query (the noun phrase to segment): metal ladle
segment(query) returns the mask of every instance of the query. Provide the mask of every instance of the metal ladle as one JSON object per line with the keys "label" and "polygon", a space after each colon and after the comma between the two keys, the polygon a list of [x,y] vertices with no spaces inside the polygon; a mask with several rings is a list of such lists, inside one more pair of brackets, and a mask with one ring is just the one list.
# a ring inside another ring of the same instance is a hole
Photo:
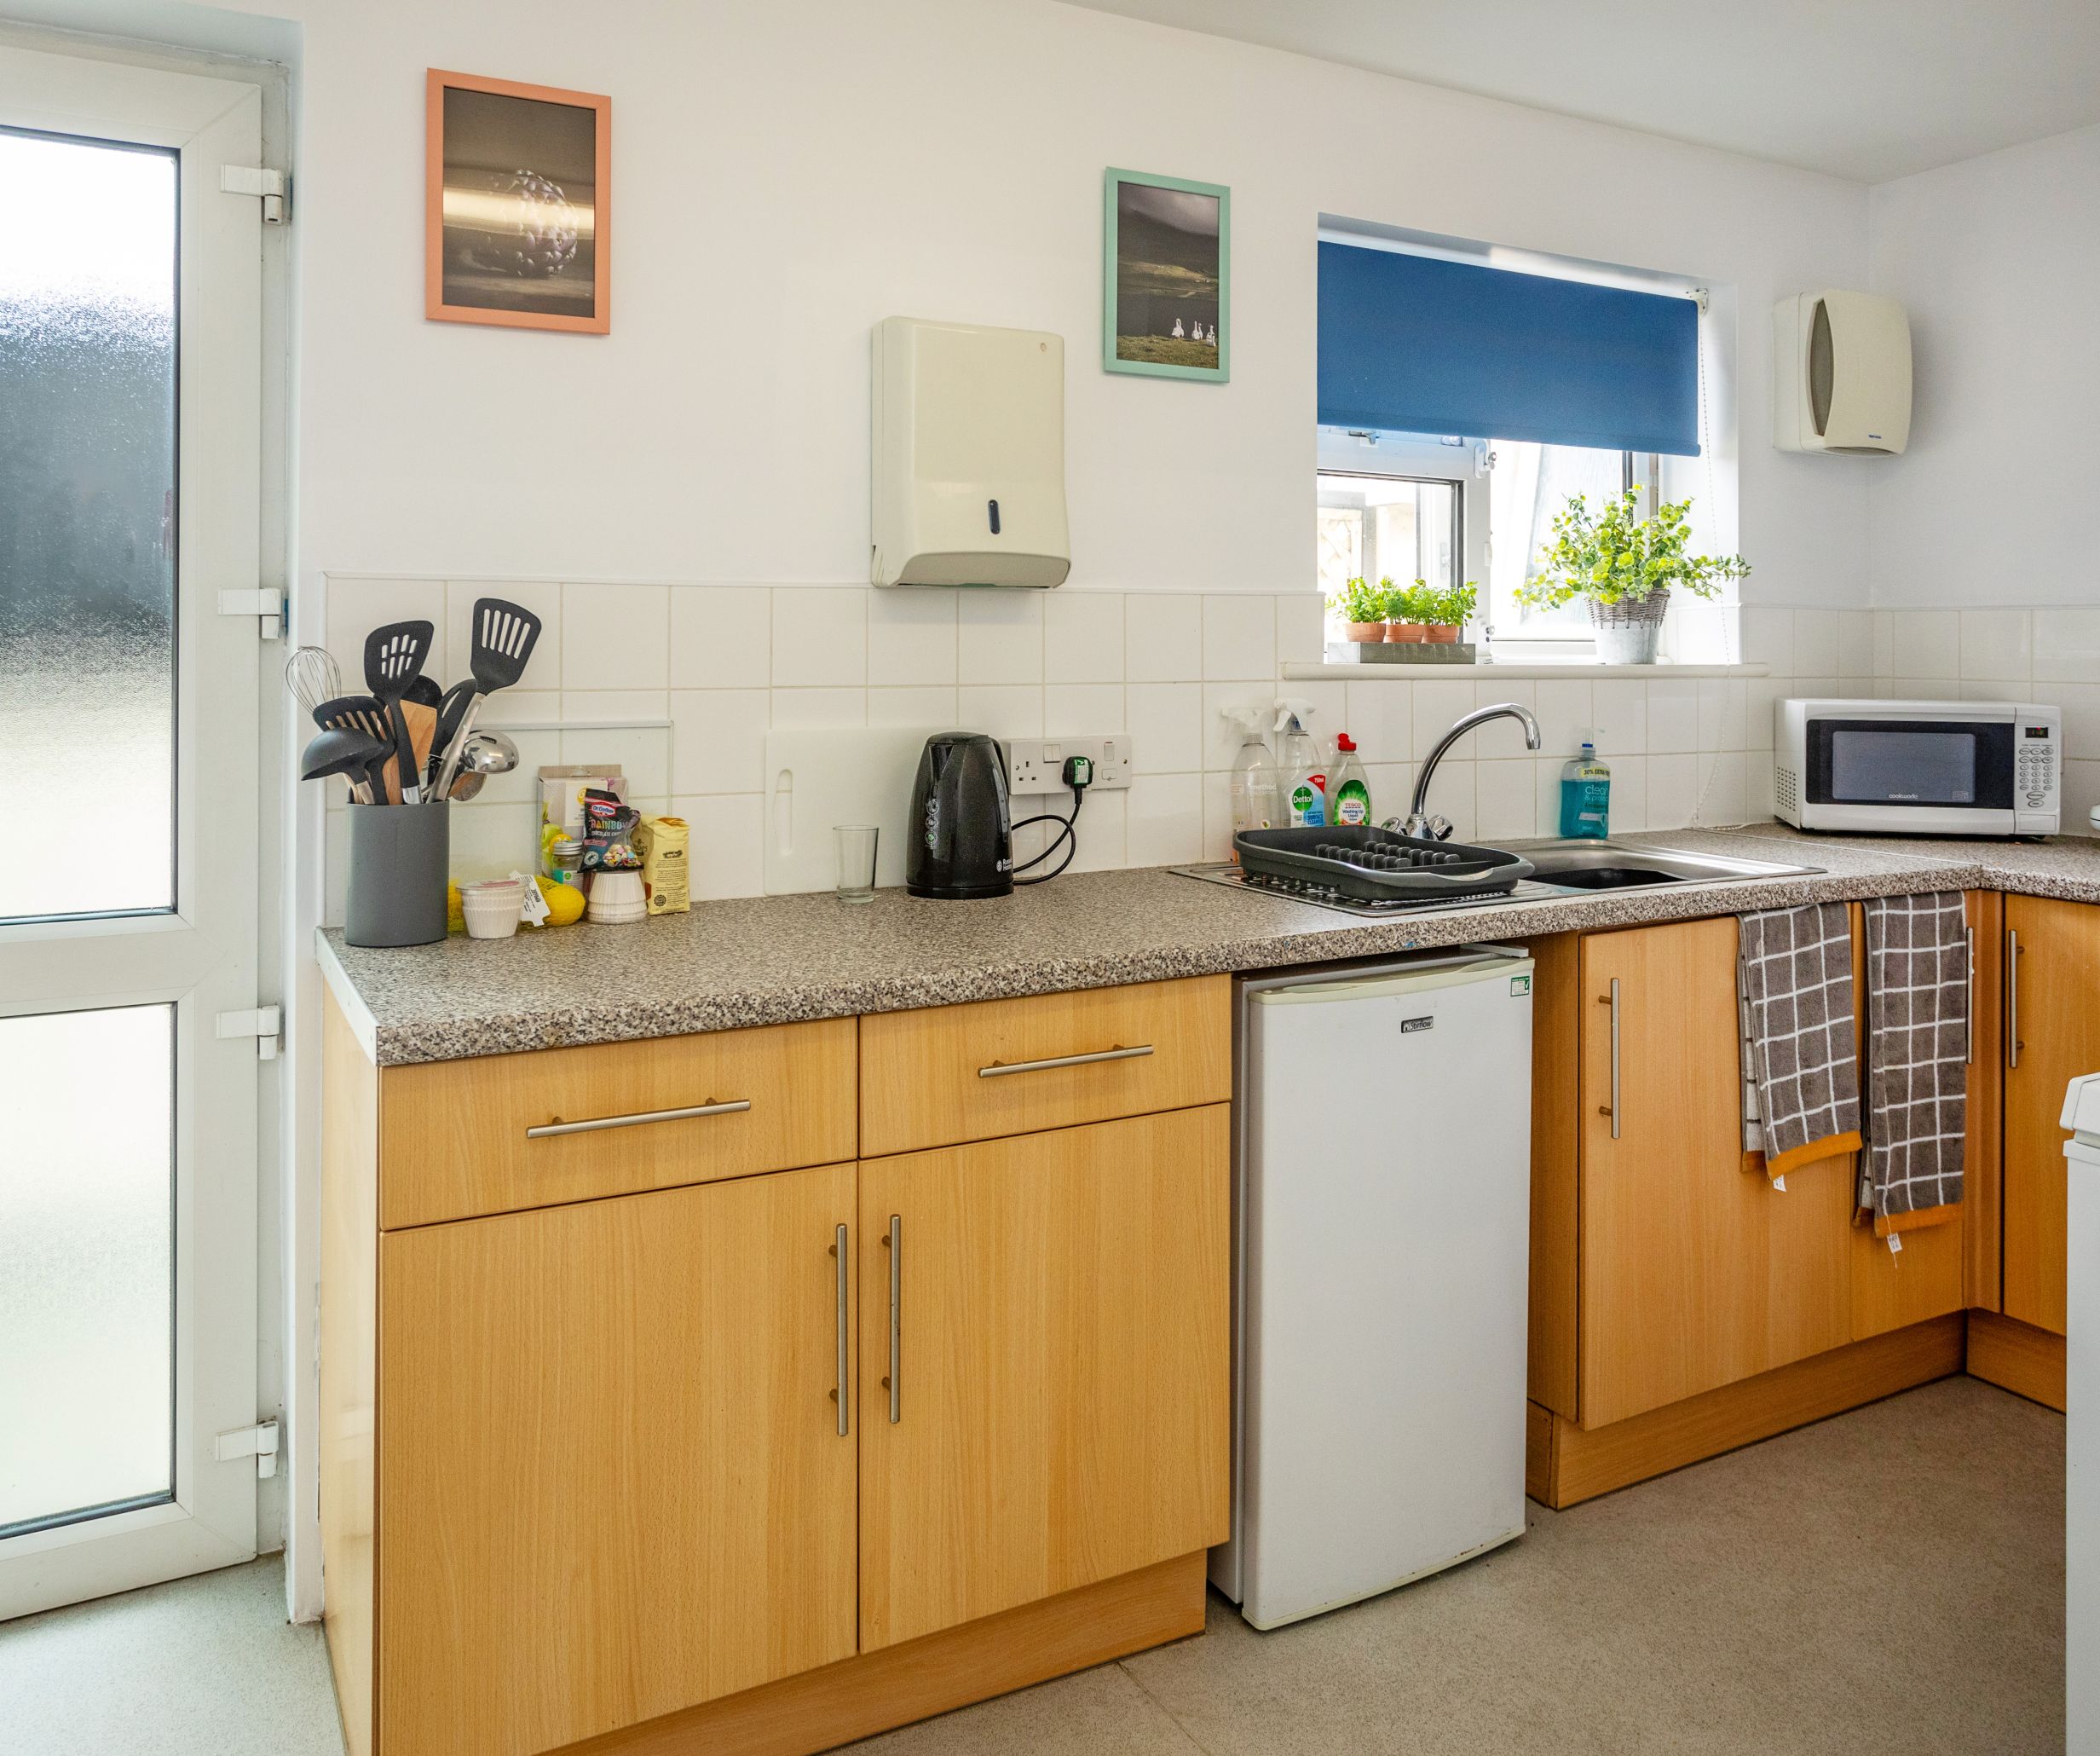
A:
{"label": "metal ladle", "polygon": [[515,743],[502,732],[492,730],[479,730],[471,734],[464,746],[456,776],[447,798],[452,802],[469,802],[480,792],[488,776],[509,772],[516,767],[519,757]]}

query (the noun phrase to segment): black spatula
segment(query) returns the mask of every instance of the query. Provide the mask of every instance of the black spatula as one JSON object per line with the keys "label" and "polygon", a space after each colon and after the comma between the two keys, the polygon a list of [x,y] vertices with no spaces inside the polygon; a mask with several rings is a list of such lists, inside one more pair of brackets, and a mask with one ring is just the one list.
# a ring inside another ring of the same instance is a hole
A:
{"label": "black spatula", "polygon": [[445,800],[459,767],[467,737],[471,734],[482,698],[495,690],[513,686],[520,680],[541,631],[541,618],[518,604],[491,598],[476,600],[472,611],[470,667],[476,688],[447,748],[433,796]]}
{"label": "black spatula", "polygon": [[398,704],[422,670],[434,640],[434,625],[427,620],[387,624],[368,634],[364,652],[365,676],[368,689],[387,710],[391,720],[392,736],[400,765],[402,804],[419,801],[419,777],[414,771],[413,742]]}

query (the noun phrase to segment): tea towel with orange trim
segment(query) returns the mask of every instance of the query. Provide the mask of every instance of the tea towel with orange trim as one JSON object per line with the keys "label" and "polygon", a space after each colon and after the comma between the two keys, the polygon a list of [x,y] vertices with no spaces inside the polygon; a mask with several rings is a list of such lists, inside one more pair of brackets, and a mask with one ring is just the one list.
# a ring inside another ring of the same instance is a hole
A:
{"label": "tea towel with orange trim", "polygon": [[1875,898],[1866,903],[1868,1002],[1869,1149],[1863,1166],[1866,1199],[1880,1236],[1954,1220],[1963,1198],[1970,978],[1966,915],[1960,892]]}
{"label": "tea towel with orange trim", "polygon": [[1843,904],[1814,904],[1739,916],[1739,999],[1744,1048],[1745,1150],[1763,1156],[1765,1170],[1776,1182],[1787,1170],[1861,1147],[1860,1100],[1849,917]]}

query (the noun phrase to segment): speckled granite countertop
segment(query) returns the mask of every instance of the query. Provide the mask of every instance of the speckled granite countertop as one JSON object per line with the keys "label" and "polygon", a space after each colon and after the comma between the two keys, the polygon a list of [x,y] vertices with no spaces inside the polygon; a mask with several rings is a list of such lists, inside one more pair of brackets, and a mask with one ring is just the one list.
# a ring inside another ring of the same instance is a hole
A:
{"label": "speckled granite countertop", "polygon": [[366,1047],[382,1066],[929,1006],[1186,976],[1311,963],[1457,944],[1731,913],[1803,902],[1978,887],[2100,903],[2100,840],[2062,839],[2037,844],[1808,836],[1772,823],[1742,829],[1661,832],[1619,840],[1825,869],[1815,876],[1589,894],[1369,920],[1149,869],[1071,875],[1007,898],[964,904],[926,901],[885,890],[867,907],[844,906],[828,893],[718,901],[621,931],[587,927],[401,950],[349,948],[336,929],[322,933],[317,949],[325,975]]}

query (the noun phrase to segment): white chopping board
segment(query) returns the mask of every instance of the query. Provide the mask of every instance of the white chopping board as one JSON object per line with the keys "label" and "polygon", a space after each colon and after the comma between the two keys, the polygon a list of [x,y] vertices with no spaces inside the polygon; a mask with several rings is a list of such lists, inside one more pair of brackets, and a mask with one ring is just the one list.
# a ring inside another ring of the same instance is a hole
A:
{"label": "white chopping board", "polygon": [[768,732],[765,746],[764,885],[768,895],[831,890],[838,881],[834,825],[873,823],[879,828],[875,882],[879,888],[903,883],[906,823],[912,786],[926,739],[944,727],[784,730]]}

